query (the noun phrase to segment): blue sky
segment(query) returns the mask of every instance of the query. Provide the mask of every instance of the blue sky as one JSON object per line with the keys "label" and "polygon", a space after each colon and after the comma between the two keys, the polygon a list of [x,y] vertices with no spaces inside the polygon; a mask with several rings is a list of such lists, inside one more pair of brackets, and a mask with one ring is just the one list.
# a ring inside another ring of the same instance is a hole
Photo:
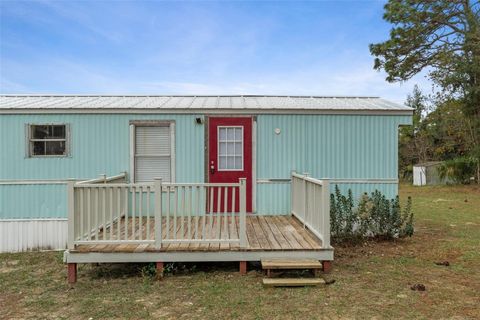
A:
{"label": "blue sky", "polygon": [[17,2],[1,1],[0,6],[0,93],[150,94],[270,94],[303,95],[357,95],[380,96],[402,103],[416,82],[427,91],[430,85],[422,75],[402,84],[390,84],[384,81],[385,74],[372,70],[373,60],[368,51],[368,43],[386,40],[390,27],[382,18],[384,1],[236,2],[191,1],[107,2]]}

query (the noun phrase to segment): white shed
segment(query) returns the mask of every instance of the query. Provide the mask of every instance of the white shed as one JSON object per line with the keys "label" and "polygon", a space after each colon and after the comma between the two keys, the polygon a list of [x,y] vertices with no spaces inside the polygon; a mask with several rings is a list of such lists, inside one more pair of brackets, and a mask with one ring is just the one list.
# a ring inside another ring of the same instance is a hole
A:
{"label": "white shed", "polygon": [[438,173],[438,169],[442,162],[438,161],[433,161],[431,162],[420,163],[413,166],[413,185],[419,186],[426,185],[432,185],[443,184],[447,183],[447,179],[441,179]]}

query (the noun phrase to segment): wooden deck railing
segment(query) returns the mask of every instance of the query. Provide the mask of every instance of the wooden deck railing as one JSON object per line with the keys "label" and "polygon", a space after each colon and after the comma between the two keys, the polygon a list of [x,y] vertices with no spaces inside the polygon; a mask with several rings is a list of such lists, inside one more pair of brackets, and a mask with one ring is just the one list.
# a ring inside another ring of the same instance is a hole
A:
{"label": "wooden deck railing", "polygon": [[292,173],[291,182],[291,202],[292,214],[295,216],[313,233],[322,240],[322,248],[330,248],[330,193],[328,180],[320,180],[296,173]]}
{"label": "wooden deck railing", "polygon": [[[246,247],[246,179],[240,179],[238,183],[221,184],[199,183],[162,183],[161,179],[156,179],[153,184],[143,183],[102,183],[97,179],[80,183],[68,182],[68,209],[69,215],[68,248],[73,249],[75,245],[88,244],[109,244],[136,243],[155,244],[156,249],[165,244],[176,243],[183,244],[206,243],[239,243],[240,247]],[[106,177],[103,181],[110,180]]]}

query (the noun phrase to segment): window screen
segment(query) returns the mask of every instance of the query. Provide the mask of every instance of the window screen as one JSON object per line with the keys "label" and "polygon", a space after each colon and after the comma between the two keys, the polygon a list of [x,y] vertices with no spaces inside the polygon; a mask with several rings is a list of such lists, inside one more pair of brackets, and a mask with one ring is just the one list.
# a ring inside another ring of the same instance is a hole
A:
{"label": "window screen", "polygon": [[218,127],[218,169],[226,171],[229,170],[243,170],[243,127]]}
{"label": "window screen", "polygon": [[52,125],[29,125],[29,156],[35,157],[36,156],[67,156],[67,146],[68,142],[67,137],[67,125],[59,125],[56,124]]}

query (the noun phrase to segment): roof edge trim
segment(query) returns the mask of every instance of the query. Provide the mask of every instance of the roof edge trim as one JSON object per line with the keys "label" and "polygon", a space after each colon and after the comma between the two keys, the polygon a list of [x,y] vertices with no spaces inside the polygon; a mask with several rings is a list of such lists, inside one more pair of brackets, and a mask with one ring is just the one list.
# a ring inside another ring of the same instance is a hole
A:
{"label": "roof edge trim", "polygon": [[409,110],[403,109],[342,109],[344,110],[333,109],[247,109],[227,110],[223,109],[126,109],[75,109],[55,108],[50,109],[30,108],[18,109],[20,108],[0,109],[0,114],[208,114],[219,114],[226,115],[247,114],[251,115],[274,114],[280,114],[284,115],[293,114],[300,114],[349,115],[400,115],[413,116],[413,109]]}

